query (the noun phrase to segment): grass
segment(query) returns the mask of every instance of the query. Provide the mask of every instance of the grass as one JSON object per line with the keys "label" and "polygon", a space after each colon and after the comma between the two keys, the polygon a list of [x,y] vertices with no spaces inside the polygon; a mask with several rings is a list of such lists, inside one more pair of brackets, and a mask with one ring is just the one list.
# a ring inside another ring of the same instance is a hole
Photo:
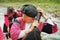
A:
{"label": "grass", "polygon": [[54,8],[58,6],[59,8],[60,6],[60,4],[56,3],[48,2],[38,2],[40,3],[34,2],[4,2],[2,3],[1,1],[0,6],[8,7],[7,6],[19,7],[20,7],[24,4],[32,4],[38,7],[40,7],[46,10],[46,6],[47,8],[50,7],[54,7]]}
{"label": "grass", "polygon": [[56,2],[58,3],[52,2],[1,2],[0,5],[1,6],[5,7],[10,6],[16,7],[17,8],[21,8],[23,6],[21,5],[28,4],[32,4],[36,6],[37,7],[41,8],[46,12],[52,13],[56,15],[53,16],[58,16],[56,17],[60,16],[56,14],[59,14],[60,12],[60,3]]}

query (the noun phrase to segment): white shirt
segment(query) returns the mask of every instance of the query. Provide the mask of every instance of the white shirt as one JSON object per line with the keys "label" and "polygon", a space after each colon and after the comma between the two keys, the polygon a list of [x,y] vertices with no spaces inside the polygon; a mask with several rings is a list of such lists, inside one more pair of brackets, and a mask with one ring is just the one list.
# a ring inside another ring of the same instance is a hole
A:
{"label": "white shirt", "polygon": [[25,31],[31,27],[31,23],[26,23],[25,26],[25,30],[22,30],[19,35],[18,39],[24,37],[26,35],[25,32]]}

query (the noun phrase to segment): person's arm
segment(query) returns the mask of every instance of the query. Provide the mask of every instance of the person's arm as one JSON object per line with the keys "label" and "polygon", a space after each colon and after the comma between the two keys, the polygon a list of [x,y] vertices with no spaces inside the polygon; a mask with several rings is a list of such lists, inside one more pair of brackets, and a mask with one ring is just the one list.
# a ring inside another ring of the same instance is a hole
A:
{"label": "person's arm", "polygon": [[21,32],[19,34],[18,39],[19,39],[25,36],[30,32],[32,31],[29,29],[26,30],[21,30]]}
{"label": "person's arm", "polygon": [[52,21],[51,19],[47,19],[46,23],[44,23],[42,30],[42,31],[47,33],[50,34],[57,32],[58,30],[57,24],[53,22]]}
{"label": "person's arm", "polygon": [[46,16],[44,11],[40,8],[37,8],[37,10],[45,20],[47,20],[47,16]]}
{"label": "person's arm", "polygon": [[53,33],[57,32],[58,31],[57,24],[55,23],[50,19],[48,19],[42,9],[37,9],[38,12],[42,14],[41,16],[45,19],[46,23],[43,24],[43,26],[42,31],[50,34]]}
{"label": "person's arm", "polygon": [[18,39],[23,37],[27,35],[29,33],[34,29],[34,26],[38,27],[38,21],[35,20],[32,25],[30,29],[22,30],[21,31],[19,34]]}

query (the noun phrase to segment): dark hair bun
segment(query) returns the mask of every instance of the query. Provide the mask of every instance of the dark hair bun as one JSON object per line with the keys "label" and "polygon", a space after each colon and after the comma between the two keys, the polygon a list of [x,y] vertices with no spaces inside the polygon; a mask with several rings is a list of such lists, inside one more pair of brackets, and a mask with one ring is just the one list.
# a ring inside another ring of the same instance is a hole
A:
{"label": "dark hair bun", "polygon": [[25,14],[30,17],[35,17],[36,16],[38,12],[37,13],[37,9],[34,5],[26,4],[27,5],[23,5],[22,9],[21,7],[21,12]]}

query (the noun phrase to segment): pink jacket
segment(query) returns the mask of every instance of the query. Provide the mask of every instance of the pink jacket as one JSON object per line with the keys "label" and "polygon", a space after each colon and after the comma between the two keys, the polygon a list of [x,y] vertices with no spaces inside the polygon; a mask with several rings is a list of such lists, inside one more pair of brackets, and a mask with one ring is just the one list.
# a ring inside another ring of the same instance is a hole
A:
{"label": "pink jacket", "polygon": [[20,10],[18,10],[17,13],[18,17],[21,17],[22,15],[22,14]]}
{"label": "pink jacket", "polygon": [[[19,33],[21,32],[21,30],[24,30],[25,27],[25,23],[21,17],[19,21],[17,20],[13,24],[11,28],[10,33],[12,40],[17,40],[18,39]],[[48,28],[47,26],[45,26],[47,24],[43,22],[40,22],[40,26],[39,26],[40,32],[45,32],[51,34],[51,33],[54,33],[57,32],[58,29],[56,24],[55,25],[50,25]],[[51,29],[49,30],[49,29]],[[47,30],[45,31],[45,30]],[[49,25],[49,24],[48,25]],[[49,27],[50,27],[50,28]],[[47,29],[46,29],[47,28]],[[50,32],[49,32],[50,31]]]}
{"label": "pink jacket", "polygon": [[3,33],[1,29],[1,26],[0,28],[0,40],[4,40],[4,38],[5,38]]}
{"label": "pink jacket", "polygon": [[8,15],[7,14],[4,18],[5,24],[7,27],[9,26],[10,22],[8,19]]}

